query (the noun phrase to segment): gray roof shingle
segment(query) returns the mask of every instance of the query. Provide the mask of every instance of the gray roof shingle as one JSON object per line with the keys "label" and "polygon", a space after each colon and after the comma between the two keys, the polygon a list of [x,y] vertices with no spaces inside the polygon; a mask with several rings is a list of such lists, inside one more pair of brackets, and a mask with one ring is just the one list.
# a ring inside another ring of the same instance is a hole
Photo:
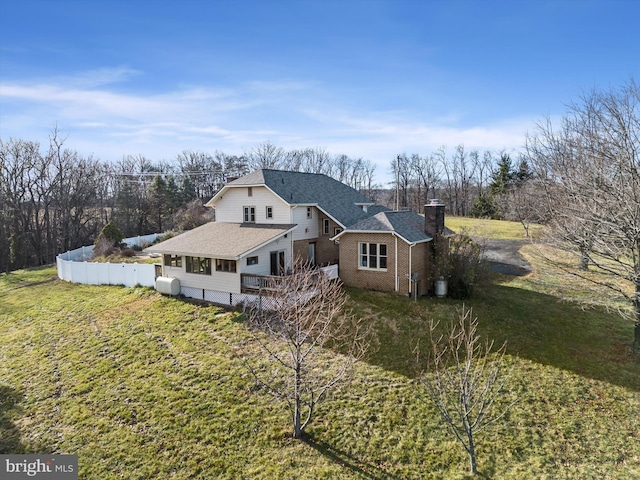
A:
{"label": "gray roof shingle", "polygon": [[360,232],[392,232],[397,234],[410,243],[415,243],[429,241],[433,238],[426,234],[424,228],[424,217],[414,212],[408,211],[382,211],[368,218],[362,220],[348,227],[342,234]]}
{"label": "gray roof shingle", "polygon": [[228,184],[230,186],[250,186],[265,185],[289,204],[299,204],[316,205],[322,210],[340,223],[345,227],[355,223],[371,215],[363,210],[359,205],[373,205],[372,201],[354,189],[334,179],[323,174],[318,174],[286,171],[266,169],[259,169]]}
{"label": "gray roof shingle", "polygon": [[148,252],[155,252],[174,255],[183,255],[227,259],[236,259],[262,245],[293,229],[296,225],[279,225],[245,224],[214,222],[211,222],[144,249]]}

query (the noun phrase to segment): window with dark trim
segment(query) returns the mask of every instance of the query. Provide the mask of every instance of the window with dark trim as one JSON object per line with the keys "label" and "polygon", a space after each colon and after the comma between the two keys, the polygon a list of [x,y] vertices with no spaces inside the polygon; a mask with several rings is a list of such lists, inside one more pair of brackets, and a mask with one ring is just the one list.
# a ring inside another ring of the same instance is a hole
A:
{"label": "window with dark trim", "polygon": [[273,217],[273,207],[271,206],[266,206],[266,218],[268,219],[272,219]]}
{"label": "window with dark trim", "polygon": [[255,223],[255,206],[247,206],[243,207],[243,215],[244,223]]}
{"label": "window with dark trim", "polygon": [[178,267],[182,267],[182,256],[174,255],[169,255],[165,254],[164,257],[164,264],[165,266]]}
{"label": "window with dark trim", "polygon": [[235,273],[236,271],[236,260],[216,259],[216,271],[221,272],[226,272]]}
{"label": "window with dark trim", "polygon": [[195,257],[185,256],[186,272],[189,273],[211,275],[211,259],[204,257]]}
{"label": "window with dark trim", "polygon": [[258,256],[254,256],[250,257],[247,257],[246,260],[246,264],[249,265],[254,265],[258,264]]}
{"label": "window with dark trim", "polygon": [[358,245],[359,253],[359,268],[377,270],[386,270],[387,266],[387,244],[369,243],[360,242]]}

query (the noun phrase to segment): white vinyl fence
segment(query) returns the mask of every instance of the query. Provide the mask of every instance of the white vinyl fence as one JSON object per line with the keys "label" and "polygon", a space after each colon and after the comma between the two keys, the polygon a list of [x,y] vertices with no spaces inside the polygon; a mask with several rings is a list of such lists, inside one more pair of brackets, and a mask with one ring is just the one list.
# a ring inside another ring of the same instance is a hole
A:
{"label": "white vinyl fence", "polygon": [[[155,287],[155,264],[123,263],[98,263],[88,262],[93,256],[93,246],[85,246],[78,249],[60,254],[56,258],[58,277],[63,280],[78,283],[93,285],[122,285],[131,287],[137,285],[149,287]],[[156,240],[159,234],[133,237],[124,239],[123,242],[129,246],[145,244],[149,244]]]}

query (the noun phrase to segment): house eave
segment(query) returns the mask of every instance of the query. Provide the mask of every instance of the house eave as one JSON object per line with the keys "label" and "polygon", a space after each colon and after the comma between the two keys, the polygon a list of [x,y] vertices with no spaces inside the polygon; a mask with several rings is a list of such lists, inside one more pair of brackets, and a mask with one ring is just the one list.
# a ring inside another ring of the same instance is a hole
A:
{"label": "house eave", "polygon": [[261,248],[275,241],[280,239],[293,232],[297,228],[297,224],[291,228],[283,232],[279,235],[266,241],[261,244],[250,249],[242,253],[237,259],[241,259],[247,256]]}
{"label": "house eave", "polygon": [[430,236],[422,240],[419,240],[414,242],[410,241],[398,233],[394,231],[370,230],[344,230],[330,239],[332,241],[338,240],[342,236],[346,234],[390,234],[402,240],[406,243],[411,246],[422,243],[426,243],[433,240]]}

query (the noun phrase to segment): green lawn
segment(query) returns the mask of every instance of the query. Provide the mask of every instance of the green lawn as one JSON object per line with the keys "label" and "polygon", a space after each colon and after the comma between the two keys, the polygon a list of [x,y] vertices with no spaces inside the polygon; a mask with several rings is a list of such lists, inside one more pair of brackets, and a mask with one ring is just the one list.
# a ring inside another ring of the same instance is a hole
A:
{"label": "green lawn", "polygon": [[[321,408],[305,443],[291,439],[287,409],[257,387],[231,346],[244,338],[240,315],[214,307],[161,296],[151,289],[85,286],[59,281],[52,267],[0,275],[0,452],[44,452],[73,453],[79,456],[80,478],[96,479],[201,478],[271,478],[454,479],[467,478],[467,457],[440,424],[436,413],[414,385],[413,347],[426,341],[428,318],[450,319],[462,303],[451,300],[424,299],[417,302],[385,293],[349,289],[350,303],[358,314],[371,316],[379,335],[379,347],[357,366],[353,382],[335,393]],[[640,359],[631,355],[632,324],[596,305],[586,310],[570,302],[570,296],[557,297],[546,278],[553,273],[545,269],[524,279],[496,278],[467,303],[480,318],[480,333],[499,342],[507,340],[508,361],[515,365],[510,387],[520,400],[498,427],[479,436],[478,459],[482,476],[499,479],[640,479]]]}
{"label": "green lawn", "polygon": [[[464,233],[468,235],[476,237],[497,238],[512,240],[522,240],[527,239],[523,225],[518,222],[505,221],[501,220],[483,219],[464,217],[455,217],[447,216],[445,220],[446,226],[457,233]],[[541,230],[541,226],[536,224],[530,224],[529,233],[531,237],[535,238]]]}

